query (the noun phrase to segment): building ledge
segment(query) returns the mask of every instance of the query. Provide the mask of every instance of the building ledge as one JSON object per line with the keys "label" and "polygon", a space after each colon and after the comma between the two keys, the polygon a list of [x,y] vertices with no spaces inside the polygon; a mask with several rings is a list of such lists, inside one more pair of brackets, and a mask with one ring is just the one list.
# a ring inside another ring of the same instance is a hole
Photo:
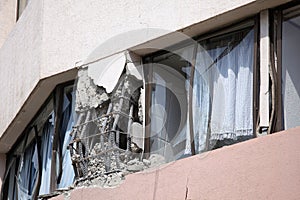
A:
{"label": "building ledge", "polygon": [[53,198],[53,200],[68,199],[91,199],[97,196],[103,199],[207,199],[295,199],[300,196],[300,151],[299,147],[300,135],[300,127],[292,129],[229,146],[163,165],[158,168],[128,175],[123,183],[117,187],[113,188],[87,187],[78,188]]}

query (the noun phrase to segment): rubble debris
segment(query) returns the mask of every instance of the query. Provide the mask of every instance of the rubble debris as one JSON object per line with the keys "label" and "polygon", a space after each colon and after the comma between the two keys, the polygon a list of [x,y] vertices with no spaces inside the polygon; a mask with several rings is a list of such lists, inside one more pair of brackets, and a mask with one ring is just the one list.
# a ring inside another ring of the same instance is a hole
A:
{"label": "rubble debris", "polygon": [[152,154],[149,159],[150,161],[150,168],[153,168],[159,166],[164,163],[166,163],[165,158],[162,156],[158,154]]}
{"label": "rubble debris", "polygon": [[143,94],[142,96],[143,92],[143,89],[141,89],[141,94],[138,101],[138,114],[139,120],[142,124],[143,122],[143,118],[144,116],[143,111],[144,113],[143,106]]}
{"label": "rubble debris", "polygon": [[72,138],[69,147],[76,178],[75,186],[90,186],[113,187],[120,184],[124,179],[125,175],[140,171],[166,162],[162,156],[151,156],[150,159],[143,159],[143,130],[142,126],[143,120],[143,105],[141,92],[143,89],[143,82],[125,71],[121,75],[117,84],[111,93],[107,93],[105,89],[94,84],[92,79],[88,76],[86,68],[79,69],[76,92],[76,101],[75,110],[77,114],[77,118],[71,134]]}
{"label": "rubble debris", "polygon": [[[125,176],[129,174],[142,171],[151,168],[156,167],[162,164],[166,163],[164,157],[160,155],[156,154],[152,154],[149,159],[143,159],[141,162],[140,160],[136,158],[131,160],[126,163],[120,162],[122,163],[120,168],[114,172],[107,174],[105,171],[105,167],[103,163],[96,158],[90,160],[89,165],[89,167],[91,170],[90,178],[84,179],[78,179],[76,183],[75,183],[77,187],[87,187],[91,186],[108,187],[115,187],[122,183],[125,179]],[[114,165],[112,168],[116,169]]]}

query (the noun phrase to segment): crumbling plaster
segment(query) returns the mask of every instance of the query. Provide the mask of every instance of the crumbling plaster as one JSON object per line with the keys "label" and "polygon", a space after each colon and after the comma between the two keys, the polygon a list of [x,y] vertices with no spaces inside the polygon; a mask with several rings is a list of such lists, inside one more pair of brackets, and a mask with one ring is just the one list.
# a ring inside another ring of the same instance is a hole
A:
{"label": "crumbling plaster", "polygon": [[[99,45],[113,36],[135,29],[162,28],[171,31],[181,30],[191,36],[212,30],[257,13],[262,9],[275,6],[290,1],[288,0],[237,0],[233,1],[203,0],[196,0],[184,1],[179,0],[153,1],[102,1],[90,0],[86,1],[74,0],[57,1],[53,0],[31,0],[14,28],[0,50],[0,80],[4,83],[0,87],[2,101],[0,105],[0,152],[7,152],[18,136],[42,104],[43,100],[48,96],[56,83],[67,81],[67,77],[62,77],[51,85],[45,84],[40,80],[46,80],[75,67],[75,63],[84,59]],[[163,34],[159,33],[128,43],[117,44],[106,54],[110,54],[139,45],[155,38],[160,38]],[[15,134],[11,140],[2,141],[3,134]],[[26,106],[34,109],[23,110]],[[166,42],[166,46],[172,43]]]}
{"label": "crumbling plaster", "polygon": [[163,165],[158,168],[128,175],[123,183],[115,188],[86,187],[77,188],[59,196],[52,198],[52,200],[75,199],[143,199],[147,200],[160,199],[176,199],[180,200],[187,199],[260,199],[298,199],[300,196],[300,151],[298,141],[300,141],[300,127],[254,139],[244,142],[222,148]]}

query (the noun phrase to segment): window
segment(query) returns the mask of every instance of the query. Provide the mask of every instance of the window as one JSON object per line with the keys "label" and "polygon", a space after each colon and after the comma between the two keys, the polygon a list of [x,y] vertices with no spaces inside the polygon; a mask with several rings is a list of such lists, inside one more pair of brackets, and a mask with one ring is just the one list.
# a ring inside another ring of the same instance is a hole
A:
{"label": "window", "polygon": [[73,111],[72,106],[74,99],[73,84],[67,84],[58,86],[41,109],[39,113],[29,125],[17,142],[12,150],[7,157],[7,168],[2,193],[4,199],[35,199],[39,196],[48,194],[56,189],[68,187],[73,183],[74,177],[74,171],[71,162],[70,154],[67,148],[71,138],[70,133],[72,129],[73,121]]}
{"label": "window", "polygon": [[272,15],[273,22],[272,26],[273,36],[272,34],[273,46],[272,59],[274,83],[272,83],[276,86],[273,105],[274,103],[274,117],[275,119],[273,123],[276,128],[276,131],[284,130],[295,127],[300,125],[299,115],[300,109],[300,82],[298,77],[300,76],[299,63],[300,62],[298,53],[300,49],[298,44],[300,40],[300,5],[296,2],[292,2],[292,3],[285,5],[273,10]]}
{"label": "window", "polygon": [[300,79],[299,81],[300,73],[300,60],[299,56],[300,48],[298,44],[300,44],[300,6],[296,6],[288,9],[283,10],[282,33],[282,95],[284,124],[284,129],[292,128],[300,125],[300,120],[299,116],[300,110]]}
{"label": "window", "polygon": [[248,22],[241,28],[235,28],[213,36],[209,36],[199,40],[195,46],[195,44],[170,48],[170,52],[160,52],[145,59],[147,64],[144,66],[146,73],[150,74],[146,94],[150,95],[148,103],[148,111],[151,115],[146,115],[146,120],[149,126],[148,133],[151,137],[146,143],[150,154],[157,154],[161,155],[168,161],[179,159],[184,157],[246,140],[255,137],[253,103],[256,98],[253,93],[254,89],[255,53],[255,33],[254,22]]}

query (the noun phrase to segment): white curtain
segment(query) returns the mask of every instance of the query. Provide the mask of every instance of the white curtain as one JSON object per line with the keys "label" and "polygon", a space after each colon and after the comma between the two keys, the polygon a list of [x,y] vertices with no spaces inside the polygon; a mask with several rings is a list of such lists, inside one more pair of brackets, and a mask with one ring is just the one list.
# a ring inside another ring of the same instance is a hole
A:
{"label": "white curtain", "polygon": [[194,121],[193,126],[194,131],[195,149],[196,153],[199,153],[205,151],[208,130],[209,108],[209,90],[207,80],[206,80],[197,72],[195,72],[193,94],[193,117]]}
{"label": "white curtain", "polygon": [[[215,67],[210,68],[216,72],[213,77],[214,84],[212,97],[211,132],[211,140],[235,139],[239,136],[248,136],[253,134],[252,110],[253,94],[253,54],[254,34],[252,29],[240,42],[239,40],[242,33],[237,33],[237,35],[232,38],[224,48],[233,49],[219,60],[217,60]],[[221,47],[210,51],[210,55],[216,60],[216,56],[220,55],[221,51],[225,51]],[[232,47],[237,41],[237,45]]]}
{"label": "white curtain", "polygon": [[[205,49],[199,46],[196,58],[195,70],[194,75],[194,80],[192,100],[193,112],[193,119],[194,141],[196,154],[205,151],[206,146],[206,142],[208,131],[209,112],[210,106],[210,101],[209,97],[210,93],[209,90],[209,86],[211,78],[211,72],[209,71],[205,72],[207,67],[212,63],[212,60]],[[187,132],[186,137],[187,139],[185,151],[185,154],[191,154],[191,147],[189,127],[190,126],[189,119],[187,119]]]}
{"label": "white curtain", "polygon": [[[253,134],[252,110],[253,94],[253,60],[254,31],[242,31],[234,34],[204,43],[198,51],[196,65],[196,70],[194,80],[193,109],[196,151],[203,151],[205,147],[207,137],[210,128],[210,140],[236,139],[240,136],[248,136]],[[210,127],[209,127],[209,115],[210,117]]]}

